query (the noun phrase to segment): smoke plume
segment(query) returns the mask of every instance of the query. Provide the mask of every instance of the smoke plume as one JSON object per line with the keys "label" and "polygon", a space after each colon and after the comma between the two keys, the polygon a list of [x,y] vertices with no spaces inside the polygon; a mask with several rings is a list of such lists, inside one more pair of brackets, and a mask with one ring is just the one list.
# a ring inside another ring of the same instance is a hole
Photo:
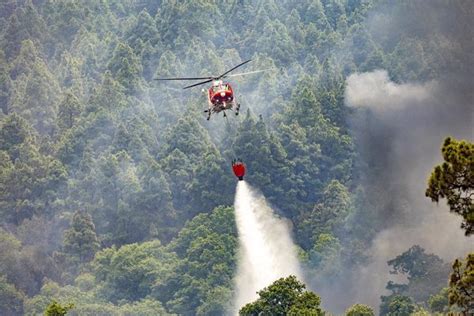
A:
{"label": "smoke plume", "polygon": [[[351,123],[364,173],[360,177],[360,182],[366,188],[369,204],[375,206],[369,215],[381,228],[373,240],[369,253],[371,261],[368,265],[354,270],[344,283],[345,290],[342,296],[347,298],[344,303],[333,302],[334,309],[339,311],[356,302],[369,304],[377,309],[388,280],[393,279],[386,262],[418,243],[430,253],[434,253],[448,262],[473,250],[472,238],[466,238],[460,227],[460,218],[450,212],[443,200],[437,206],[424,196],[428,177],[434,166],[442,161],[440,146],[447,136],[474,141],[474,97],[472,83],[473,72],[472,27],[469,16],[473,11],[474,3],[469,1],[455,1],[448,3],[441,1],[419,1],[409,9],[399,4],[388,4],[373,13],[368,25],[373,37],[387,49],[404,38],[414,38],[425,43],[437,50],[430,62],[435,74],[416,81],[394,82],[385,70],[352,74],[346,80],[345,103],[356,110]],[[419,57],[413,56],[413,62]]]}
{"label": "smoke plume", "polygon": [[345,95],[346,104],[353,107],[367,107],[379,112],[384,112],[398,110],[402,110],[405,106],[426,103],[436,88],[436,84],[433,82],[422,84],[397,84],[391,81],[386,70],[377,70],[369,73],[353,74],[346,79],[347,85]]}
{"label": "smoke plume", "polygon": [[389,278],[387,262],[413,245],[417,244],[449,261],[473,250],[472,241],[464,237],[463,231],[459,228],[461,220],[449,212],[443,201],[437,206],[424,196],[427,178],[434,165],[441,162],[440,147],[444,138],[448,136],[472,140],[473,136],[472,101],[469,90],[464,82],[457,80],[449,82],[443,79],[421,83],[408,83],[398,84],[391,81],[386,71],[378,70],[374,72],[350,75],[347,79],[346,102],[348,106],[364,109],[354,121],[354,130],[362,160],[366,163],[368,174],[362,177],[369,190],[370,200],[377,205],[378,214],[373,214],[385,228],[374,240],[370,252],[372,263],[356,272],[352,289],[356,289],[362,284],[372,284],[366,291],[353,291],[353,300],[368,303],[376,307],[379,303],[379,295],[384,292],[384,288]]}

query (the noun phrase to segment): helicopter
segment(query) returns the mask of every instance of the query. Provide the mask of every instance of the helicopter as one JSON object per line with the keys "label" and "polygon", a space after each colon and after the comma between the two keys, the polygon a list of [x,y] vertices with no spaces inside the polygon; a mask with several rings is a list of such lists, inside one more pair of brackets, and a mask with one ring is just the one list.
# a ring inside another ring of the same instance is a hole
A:
{"label": "helicopter", "polygon": [[154,78],[159,81],[178,80],[205,80],[203,81],[186,86],[182,89],[186,89],[212,82],[211,87],[207,89],[208,109],[204,111],[207,115],[207,120],[210,120],[211,114],[214,113],[218,113],[222,111],[225,118],[226,116],[225,110],[231,110],[235,112],[235,116],[239,114],[240,107],[240,103],[237,102],[232,87],[228,82],[224,82],[223,79],[233,77],[257,73],[265,71],[266,70],[258,70],[244,73],[230,74],[234,70],[252,61],[249,59],[228,70],[219,76],[195,77],[185,77],[163,78]]}

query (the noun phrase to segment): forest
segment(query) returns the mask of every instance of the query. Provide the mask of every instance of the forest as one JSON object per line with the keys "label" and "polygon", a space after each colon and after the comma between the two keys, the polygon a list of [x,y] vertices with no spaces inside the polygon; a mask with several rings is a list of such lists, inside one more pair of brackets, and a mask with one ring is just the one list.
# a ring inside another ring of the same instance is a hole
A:
{"label": "forest", "polygon": [[[305,280],[285,275],[259,292],[259,300],[240,307],[240,315],[474,315],[474,127],[473,103],[474,1],[464,0],[299,0],[94,0],[0,0],[0,315],[231,315],[237,260],[238,237],[233,206],[236,181],[231,169],[231,160],[239,156],[247,166],[246,180],[264,195],[280,217],[289,221]],[[200,88],[182,90],[183,82],[158,82],[154,78],[219,74],[250,58],[243,71],[265,69],[263,73],[230,79],[241,106],[241,115],[216,115],[206,121],[207,100]],[[282,292],[290,301],[271,306],[272,297]]]}

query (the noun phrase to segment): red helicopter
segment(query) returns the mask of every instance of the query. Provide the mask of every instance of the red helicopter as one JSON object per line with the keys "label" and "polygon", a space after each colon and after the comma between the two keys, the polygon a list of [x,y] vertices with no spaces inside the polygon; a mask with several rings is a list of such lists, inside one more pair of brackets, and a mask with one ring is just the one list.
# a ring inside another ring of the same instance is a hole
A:
{"label": "red helicopter", "polygon": [[252,60],[247,60],[218,76],[198,77],[187,77],[165,78],[156,78],[155,80],[165,81],[168,80],[206,80],[185,87],[182,89],[187,89],[193,87],[212,82],[212,86],[208,90],[207,96],[208,98],[208,109],[203,112],[208,113],[207,120],[209,120],[212,113],[218,113],[224,110],[224,117],[226,117],[225,109],[235,111],[235,115],[239,115],[240,105],[236,100],[233,89],[229,83],[221,80],[225,78],[245,75],[257,73],[265,71],[266,70],[260,70],[243,73],[233,74],[228,74]]}

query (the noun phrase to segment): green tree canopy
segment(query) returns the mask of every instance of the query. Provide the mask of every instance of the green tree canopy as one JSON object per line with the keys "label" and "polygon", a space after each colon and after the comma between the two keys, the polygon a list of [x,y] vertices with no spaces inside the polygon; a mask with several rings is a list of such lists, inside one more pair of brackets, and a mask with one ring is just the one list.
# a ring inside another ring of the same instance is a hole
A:
{"label": "green tree canopy", "polygon": [[416,307],[412,300],[409,297],[401,295],[393,295],[395,296],[382,297],[382,303],[380,307],[380,316],[410,316],[412,312],[414,312]]}
{"label": "green tree canopy", "polygon": [[99,244],[95,229],[91,216],[87,212],[76,211],[73,216],[70,228],[64,232],[64,251],[69,256],[75,257],[82,263],[89,261],[93,258],[95,253],[99,248]]}
{"label": "green tree canopy", "polygon": [[448,297],[450,306],[457,306],[467,315],[474,310],[474,253],[469,253],[465,260],[456,259],[453,264],[453,271],[450,276],[449,283]]}
{"label": "green tree canopy", "polygon": [[227,302],[231,294],[228,289],[233,285],[232,280],[236,262],[235,254],[237,243],[233,208],[220,206],[216,208],[210,213],[199,214],[186,224],[181,230],[178,235],[168,246],[177,253],[180,260],[174,271],[164,282],[156,283],[153,287],[153,295],[163,300],[170,311],[182,315],[194,314],[207,315],[206,313],[215,315],[227,313],[228,306]]}
{"label": "green tree canopy", "polygon": [[427,302],[430,296],[439,292],[446,285],[446,277],[449,272],[449,266],[440,258],[433,254],[427,254],[422,247],[415,245],[397,257],[387,262],[392,268],[391,273],[406,275],[408,282],[407,284],[400,284],[389,281],[387,285],[387,289],[392,291],[392,295],[405,295],[414,299],[418,302]]}
{"label": "green tree canopy", "polygon": [[360,304],[355,304],[349,308],[345,313],[346,316],[375,316],[374,310],[369,306],[368,305]]}
{"label": "green tree canopy", "polygon": [[19,315],[23,314],[23,306],[24,294],[16,289],[15,286],[8,282],[4,276],[0,274],[0,310],[6,315]]}
{"label": "green tree canopy", "polygon": [[474,144],[463,140],[459,141],[450,137],[445,139],[442,148],[442,152],[444,163],[435,167],[428,181],[428,187],[426,191],[426,196],[432,199],[432,201],[437,202],[442,198],[446,198],[451,211],[462,216],[463,220],[461,226],[465,231],[466,235],[468,236],[474,233],[474,201],[473,197],[474,183]]}
{"label": "green tree canopy", "polygon": [[435,313],[443,313],[448,311],[448,298],[449,288],[445,287],[438,293],[431,296],[428,301],[428,305],[431,311]]}
{"label": "green tree canopy", "polygon": [[259,297],[255,302],[249,303],[242,307],[239,311],[239,315],[255,316],[260,315],[307,315],[322,316],[324,314],[320,306],[320,298],[314,293],[309,291],[305,291],[305,285],[299,281],[295,276],[290,276],[285,278],[281,278],[262,290],[258,292]]}
{"label": "green tree canopy", "polygon": [[74,308],[74,304],[62,305],[56,301],[52,301],[45,311],[44,315],[47,316],[62,316],[66,315],[68,311]]}
{"label": "green tree canopy", "polygon": [[124,299],[124,300],[135,301],[145,297],[151,293],[152,285],[157,284],[162,284],[176,268],[177,260],[176,255],[166,250],[158,240],[137,244],[131,244],[123,246],[117,250],[115,247],[105,249],[97,253],[92,264],[94,274],[97,280],[104,282],[103,294],[107,296],[114,302]]}

